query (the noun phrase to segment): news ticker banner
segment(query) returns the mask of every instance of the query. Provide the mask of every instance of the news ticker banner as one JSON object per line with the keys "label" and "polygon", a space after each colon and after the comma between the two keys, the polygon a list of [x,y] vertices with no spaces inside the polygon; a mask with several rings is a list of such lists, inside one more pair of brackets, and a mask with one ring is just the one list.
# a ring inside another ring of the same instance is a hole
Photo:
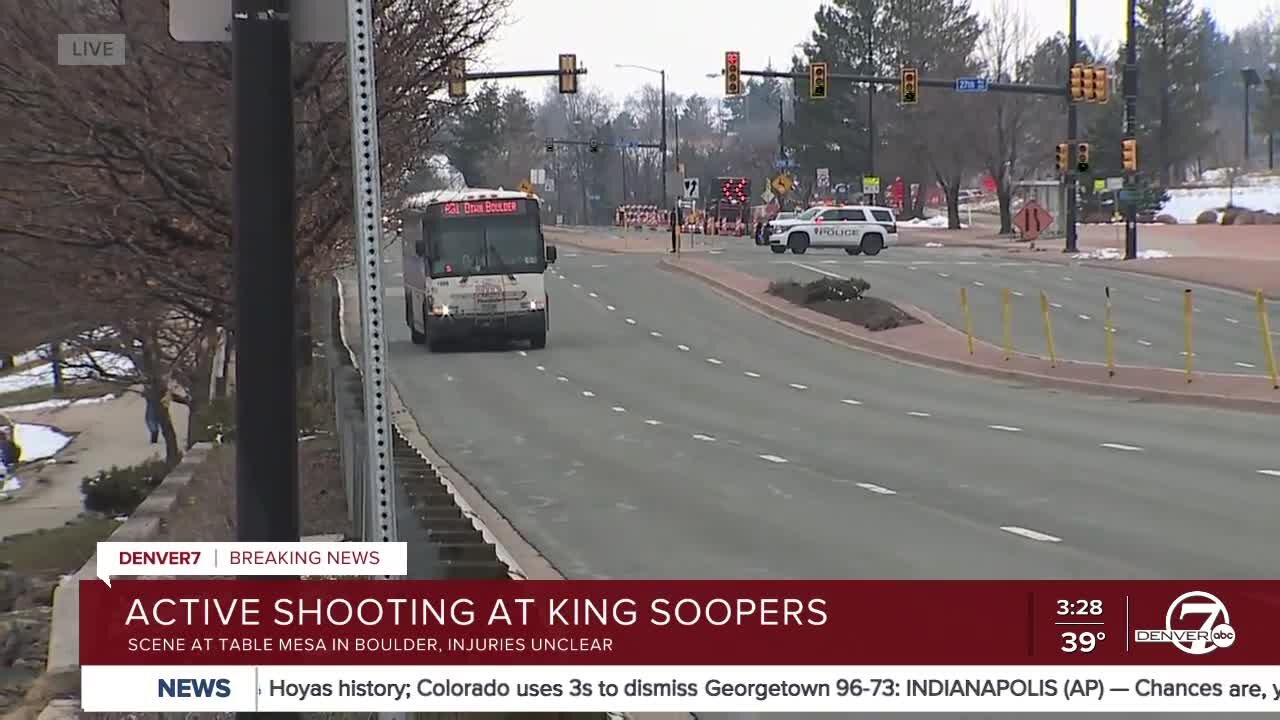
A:
{"label": "news ticker banner", "polygon": [[[969,697],[980,708],[1020,710],[1097,695],[1094,707],[1123,712],[1139,701],[1151,711],[1209,697],[1239,708],[1280,708],[1280,581],[1108,581],[638,581],[476,582],[247,579],[81,582],[81,652],[86,710],[143,711],[143,700],[176,710],[214,710],[226,703],[295,703],[288,707],[368,709],[366,700],[399,704],[386,710],[689,710],[700,697],[704,709],[794,709],[846,709],[853,700],[919,710]],[[796,682],[826,677],[834,694],[760,699],[714,694],[707,682],[755,683],[757,678]],[[420,682],[507,683],[510,693],[473,697],[421,692]],[[624,690],[631,679],[703,688],[685,695],[608,695],[609,682]],[[384,699],[343,690],[342,681],[391,684],[413,689]],[[900,689],[891,694],[839,692],[840,678]],[[310,676],[321,689],[314,696],[290,695],[287,683],[306,685]],[[961,680],[958,696],[928,689],[947,679]],[[604,687],[594,695],[568,693],[574,684]],[[1165,689],[1146,692],[1138,686],[1143,679]]]}

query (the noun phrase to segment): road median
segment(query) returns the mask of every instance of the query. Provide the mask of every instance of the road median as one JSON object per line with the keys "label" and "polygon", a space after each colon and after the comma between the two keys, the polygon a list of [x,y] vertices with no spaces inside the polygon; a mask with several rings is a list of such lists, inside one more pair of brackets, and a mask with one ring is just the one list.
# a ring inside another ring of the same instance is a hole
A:
{"label": "road median", "polygon": [[968,352],[966,336],[915,305],[898,304],[905,311],[923,323],[874,333],[767,294],[768,280],[711,261],[686,257],[660,260],[663,269],[698,280],[721,294],[754,311],[811,336],[908,363],[1020,382],[1033,382],[1043,386],[1104,395],[1118,395],[1152,401],[1187,404],[1257,412],[1280,413],[1280,394],[1265,376],[1216,373],[1192,373],[1190,383],[1183,371],[1139,366],[1117,366],[1113,377],[1104,364],[1059,360],[1056,364],[1038,356],[1017,352],[1006,360],[1003,349],[985,342],[975,342],[973,355]]}

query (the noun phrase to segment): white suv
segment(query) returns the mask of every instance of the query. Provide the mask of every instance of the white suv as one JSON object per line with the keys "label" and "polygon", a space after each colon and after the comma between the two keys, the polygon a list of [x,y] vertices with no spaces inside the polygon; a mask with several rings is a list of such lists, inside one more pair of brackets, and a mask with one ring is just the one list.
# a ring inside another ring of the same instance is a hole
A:
{"label": "white suv", "polygon": [[877,255],[885,247],[896,244],[898,238],[896,219],[891,208],[876,206],[850,205],[848,206],[811,208],[793,219],[771,223],[768,229],[768,243],[773,253],[782,254],[789,248],[794,254],[803,254],[810,248],[842,248],[850,255]]}

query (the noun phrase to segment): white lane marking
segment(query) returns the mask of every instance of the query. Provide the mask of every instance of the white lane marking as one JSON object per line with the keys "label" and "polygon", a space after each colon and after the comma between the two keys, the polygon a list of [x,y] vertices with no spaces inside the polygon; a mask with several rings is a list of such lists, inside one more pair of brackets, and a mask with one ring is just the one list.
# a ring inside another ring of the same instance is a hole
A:
{"label": "white lane marking", "polygon": [[545,366],[539,365],[535,367],[537,368],[536,369],[541,372],[545,372],[546,370]]}
{"label": "white lane marking", "polygon": [[791,264],[825,276],[843,279],[845,276],[838,273],[831,272],[826,270],[802,263],[793,261],[787,261]]}
{"label": "white lane marking", "polygon": [[1151,342],[1144,339],[1138,339],[1137,342],[1138,344],[1149,347],[1152,346]]}
{"label": "white lane marking", "polygon": [[690,350],[689,346],[681,344],[676,346],[678,347],[677,348],[682,351],[686,352],[690,351]]}
{"label": "white lane marking", "polygon": [[589,297],[593,298],[597,298],[599,297],[597,293],[593,292],[589,292]]}
{"label": "white lane marking", "polygon": [[757,457],[762,459],[773,463],[780,464],[788,463],[789,461],[785,458],[776,455],[766,454],[762,454]]}
{"label": "white lane marking", "polygon": [[652,331],[648,334],[655,338],[659,338],[663,336],[661,333],[657,331]]}
{"label": "white lane marking", "polygon": [[1261,469],[1257,471],[1259,475],[1260,474],[1273,477],[1280,477],[1280,470],[1270,469]]}
{"label": "white lane marking", "polygon": [[581,392],[583,396],[589,398],[595,397],[595,395],[592,391],[586,390],[585,390]]}
{"label": "white lane marking", "polygon": [[721,360],[714,358],[707,358],[706,361],[710,364],[717,365],[721,365],[723,364]]}
{"label": "white lane marking", "polygon": [[1078,318],[1082,320],[1087,321],[1091,320],[1090,316],[1086,314],[1078,314]]}
{"label": "white lane marking", "polygon": [[658,420],[654,419],[645,419],[645,423],[652,426],[657,426],[662,424],[662,422]]}
{"label": "white lane marking", "polygon": [[907,414],[914,417],[926,418],[931,417],[931,413],[916,411],[908,411]]}
{"label": "white lane marking", "polygon": [[908,267],[909,270],[915,270],[919,269],[916,267],[918,266],[910,265]]}
{"label": "white lane marking", "polygon": [[857,406],[862,405],[862,402],[857,400],[851,399],[842,399],[842,403],[853,406]]}
{"label": "white lane marking", "polygon": [[[1179,355],[1185,357],[1187,356],[1187,352],[1182,350],[1179,354]],[[1192,352],[1190,357],[1198,357],[1198,353]]]}
{"label": "white lane marking", "polygon": [[1051,307],[1056,309],[1060,309],[1063,307],[1062,305],[1057,303],[1051,302],[1050,305]]}
{"label": "white lane marking", "polygon": [[569,258],[574,258],[580,256],[576,253],[569,253],[565,255],[565,256]]}
{"label": "white lane marking", "polygon": [[606,305],[607,310],[611,311],[615,311],[616,307],[612,305]]}
{"label": "white lane marking", "polygon": [[572,286],[573,288],[580,289],[582,285],[575,283]]}
{"label": "white lane marking", "polygon": [[760,378],[761,376],[760,374],[750,371],[745,371],[744,374],[745,376],[753,378]]}
{"label": "white lane marking", "polygon": [[1100,447],[1122,451],[1139,452],[1143,451],[1143,448],[1136,446],[1114,443],[1101,443]]}
{"label": "white lane marking", "polygon": [[1241,368],[1252,369],[1256,367],[1254,364],[1245,362],[1235,362],[1234,365]]}
{"label": "white lane marking", "polygon": [[558,376],[557,379],[560,382],[566,382],[564,383],[570,382],[568,378],[564,376]]}
{"label": "white lane marking", "polygon": [[974,280],[973,283],[975,286],[984,287],[986,286],[983,282]]}
{"label": "white lane marking", "polygon": [[839,260],[824,260],[819,264],[830,265],[834,265],[839,264]]}
{"label": "white lane marking", "polygon": [[1021,292],[1016,290],[1011,292],[1012,295],[1018,297],[1022,297],[1025,295]]}
{"label": "white lane marking", "polygon": [[605,268],[608,266],[604,264],[593,264],[590,268],[597,269]]}
{"label": "white lane marking", "polygon": [[959,265],[973,266],[979,264],[975,261],[957,261],[956,264]]}
{"label": "white lane marking", "polygon": [[1072,278],[1069,276],[1064,276],[1063,275],[1062,280],[1066,282],[1072,282]]}
{"label": "white lane marking", "polygon": [[1021,432],[1022,429],[1014,426],[1000,425],[988,425],[989,429],[1000,431],[1009,432]]}
{"label": "white lane marking", "polygon": [[522,350],[517,353],[522,357],[528,357],[528,352]]}
{"label": "white lane marking", "polygon": [[626,323],[631,325],[635,325],[637,321],[631,318],[626,318]]}
{"label": "white lane marking", "polygon": [[789,386],[794,389],[803,391],[808,389],[808,386],[801,384],[795,383],[791,383]]}
{"label": "white lane marking", "polygon": [[620,406],[614,406],[611,408],[613,412],[619,413],[625,413],[626,409]]}
{"label": "white lane marking", "polygon": [[941,278],[949,278],[951,274],[947,273],[937,272],[937,276]]}
{"label": "white lane marking", "polygon": [[455,378],[451,375],[445,375],[447,383],[448,382],[454,382]]}
{"label": "white lane marking", "polygon": [[1160,298],[1152,296],[1144,296],[1144,299],[1148,301],[1155,302],[1160,302]]}
{"label": "white lane marking", "polygon": [[897,495],[896,491],[871,483],[858,482],[856,486],[865,490],[882,495]]}
{"label": "white lane marking", "polygon": [[1042,542],[1050,542],[1054,543],[1061,542],[1061,538],[1018,526],[1002,526],[1000,530],[1029,539]]}
{"label": "white lane marking", "polygon": [[1202,309],[1198,307],[1194,308],[1194,313],[1198,313],[1202,312]]}
{"label": "white lane marking", "polygon": [[1240,322],[1239,320],[1231,317],[1225,317],[1224,320],[1229,323],[1234,324],[1239,324]]}
{"label": "white lane marking", "polygon": [[692,437],[697,440],[708,442],[715,442],[716,438],[715,437],[703,434],[693,434]]}

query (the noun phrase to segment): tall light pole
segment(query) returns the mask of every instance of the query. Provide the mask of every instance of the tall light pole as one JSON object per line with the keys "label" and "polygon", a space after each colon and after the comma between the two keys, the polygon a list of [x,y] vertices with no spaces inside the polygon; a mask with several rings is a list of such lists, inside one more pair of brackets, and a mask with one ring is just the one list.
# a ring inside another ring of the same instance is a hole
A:
{"label": "tall light pole", "polygon": [[1250,137],[1251,133],[1250,122],[1251,109],[1250,104],[1252,89],[1255,85],[1261,84],[1262,80],[1258,72],[1252,68],[1243,68],[1241,72],[1244,88],[1244,167],[1247,172],[1250,162]]}
{"label": "tall light pole", "polygon": [[662,198],[662,205],[665,206],[668,200],[667,189],[667,110],[665,84],[665,70],[630,64],[616,64],[614,67],[636,69],[660,75],[661,110],[661,136],[659,141],[661,157],[661,175],[660,182]]}

